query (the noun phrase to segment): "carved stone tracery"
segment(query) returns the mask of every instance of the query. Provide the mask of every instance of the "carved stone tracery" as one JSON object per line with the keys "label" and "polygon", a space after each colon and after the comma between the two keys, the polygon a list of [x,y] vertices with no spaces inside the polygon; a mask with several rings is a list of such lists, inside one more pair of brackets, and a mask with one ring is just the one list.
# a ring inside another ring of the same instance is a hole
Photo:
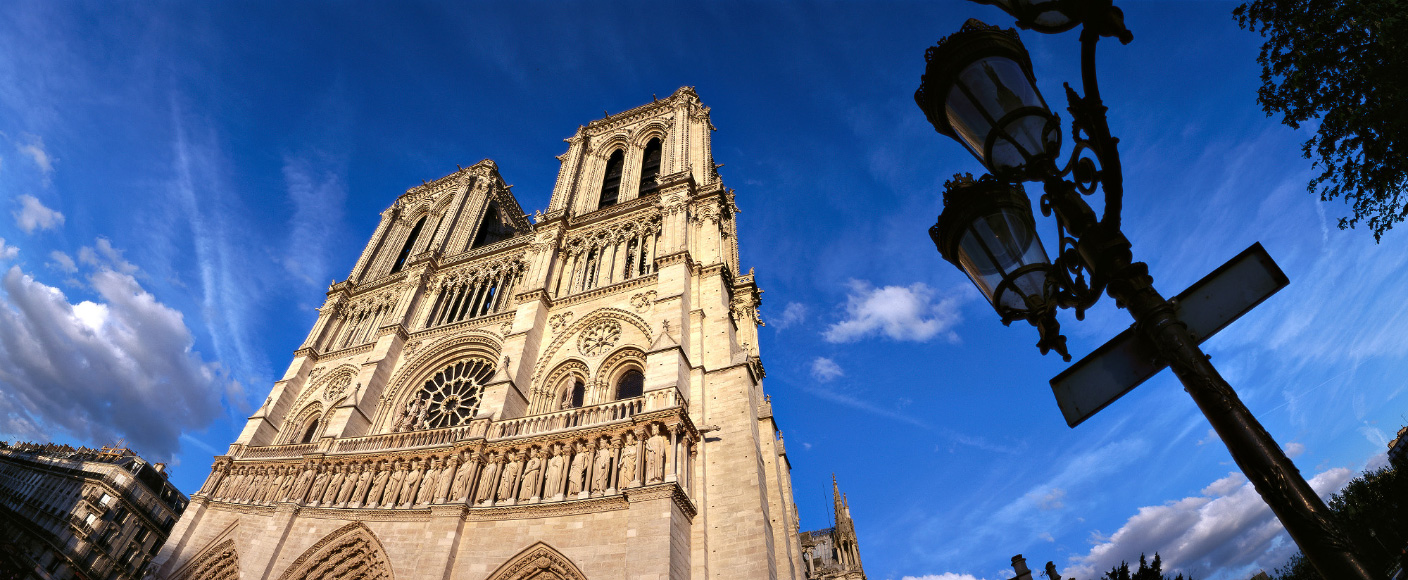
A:
{"label": "carved stone tracery", "polygon": [[582,332],[578,342],[579,351],[585,356],[597,356],[604,353],[616,345],[620,338],[622,330],[620,323],[614,320],[606,319]]}

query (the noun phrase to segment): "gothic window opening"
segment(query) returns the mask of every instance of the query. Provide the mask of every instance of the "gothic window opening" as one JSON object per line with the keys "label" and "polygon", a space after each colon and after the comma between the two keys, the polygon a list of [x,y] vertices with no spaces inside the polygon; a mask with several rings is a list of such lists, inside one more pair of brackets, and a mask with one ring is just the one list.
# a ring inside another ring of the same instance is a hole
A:
{"label": "gothic window opening", "polygon": [[415,225],[410,232],[391,270],[392,274],[397,273],[402,269],[412,250],[423,227],[426,217],[422,217]]}
{"label": "gothic window opening", "polygon": [[626,372],[618,379],[616,389],[616,399],[618,400],[643,396],[644,376],[640,370],[632,369]]}
{"label": "gothic window opening", "polygon": [[451,282],[441,289],[426,323],[426,327],[432,327],[499,313],[509,306],[507,298],[511,295],[514,288],[521,275],[520,268],[516,265],[504,270],[480,275],[472,279]]}
{"label": "gothic window opening", "polygon": [[302,443],[311,443],[318,433],[318,428],[321,422],[315,418],[305,431],[299,442]]}
{"label": "gothic window opening", "polygon": [[515,233],[511,225],[504,220],[495,202],[490,202],[478,232],[470,248],[476,248],[489,245],[511,238]]}
{"label": "gothic window opening", "polygon": [[612,153],[607,162],[604,180],[599,200],[598,209],[607,207],[616,204],[618,200],[624,164],[624,151],[619,149]]}
{"label": "gothic window opening", "polygon": [[598,271],[600,268],[600,254],[599,250],[594,248],[588,252],[584,265],[582,289],[587,290],[595,287],[598,279]]}
{"label": "gothic window opening", "polygon": [[467,424],[477,411],[483,394],[483,386],[493,375],[494,365],[487,360],[474,358],[448,365],[425,381],[420,390],[402,414],[394,430],[401,431],[451,427]]}
{"label": "gothic window opening", "polygon": [[635,275],[637,258],[640,248],[639,240],[634,236],[627,242],[626,257],[624,265],[624,270],[622,274],[622,279],[630,279]]}
{"label": "gothic window opening", "polygon": [[639,188],[639,195],[643,196],[658,190],[658,177],[660,170],[662,148],[660,138],[653,138],[647,144],[644,151]]}

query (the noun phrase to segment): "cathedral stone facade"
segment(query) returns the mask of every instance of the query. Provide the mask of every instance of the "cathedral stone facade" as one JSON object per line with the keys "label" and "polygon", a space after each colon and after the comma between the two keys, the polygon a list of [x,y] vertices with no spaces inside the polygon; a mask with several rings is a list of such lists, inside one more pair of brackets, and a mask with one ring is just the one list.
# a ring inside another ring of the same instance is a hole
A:
{"label": "cathedral stone facade", "polygon": [[582,126],[570,139],[548,209],[527,216],[490,160],[405,191],[387,211],[348,278],[331,286],[317,321],[284,375],[194,496],[156,562],[161,576],[176,578],[367,578],[407,580],[807,578],[785,448],[761,383],[765,373],[756,348],[760,291],[738,263],[734,193],[722,185],[711,154],[709,112],[691,88],[682,88],[671,96]]}

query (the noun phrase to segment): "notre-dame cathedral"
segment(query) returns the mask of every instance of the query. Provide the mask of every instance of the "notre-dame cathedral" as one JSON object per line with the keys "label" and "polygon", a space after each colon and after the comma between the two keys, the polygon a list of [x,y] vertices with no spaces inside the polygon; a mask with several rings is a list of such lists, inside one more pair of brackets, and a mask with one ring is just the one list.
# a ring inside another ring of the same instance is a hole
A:
{"label": "notre-dame cathedral", "polygon": [[489,159],[406,191],[388,208],[347,279],[332,285],[315,324],[284,374],[190,502],[156,562],[158,576],[181,579],[322,578],[488,580],[864,578],[848,507],[837,490],[834,527],[816,532],[799,532],[788,458],[766,393],[758,347],[760,289],[739,264],[734,193],[723,186],[711,153],[709,110],[688,87],[668,97],[582,126],[569,140],[548,208],[528,217]]}

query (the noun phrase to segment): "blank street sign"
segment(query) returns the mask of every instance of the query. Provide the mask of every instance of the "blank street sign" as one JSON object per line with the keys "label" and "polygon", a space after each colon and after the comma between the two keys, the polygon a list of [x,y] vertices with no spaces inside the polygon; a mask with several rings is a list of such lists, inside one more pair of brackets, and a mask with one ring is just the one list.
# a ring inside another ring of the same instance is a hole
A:
{"label": "blank street sign", "polygon": [[[1141,333],[1130,327],[1052,379],[1050,383],[1064,417],[1071,428],[1076,426],[1166,367],[1153,344]],[[1177,314],[1197,341],[1201,343],[1288,284],[1289,280],[1258,242],[1191,286],[1173,299]]]}

